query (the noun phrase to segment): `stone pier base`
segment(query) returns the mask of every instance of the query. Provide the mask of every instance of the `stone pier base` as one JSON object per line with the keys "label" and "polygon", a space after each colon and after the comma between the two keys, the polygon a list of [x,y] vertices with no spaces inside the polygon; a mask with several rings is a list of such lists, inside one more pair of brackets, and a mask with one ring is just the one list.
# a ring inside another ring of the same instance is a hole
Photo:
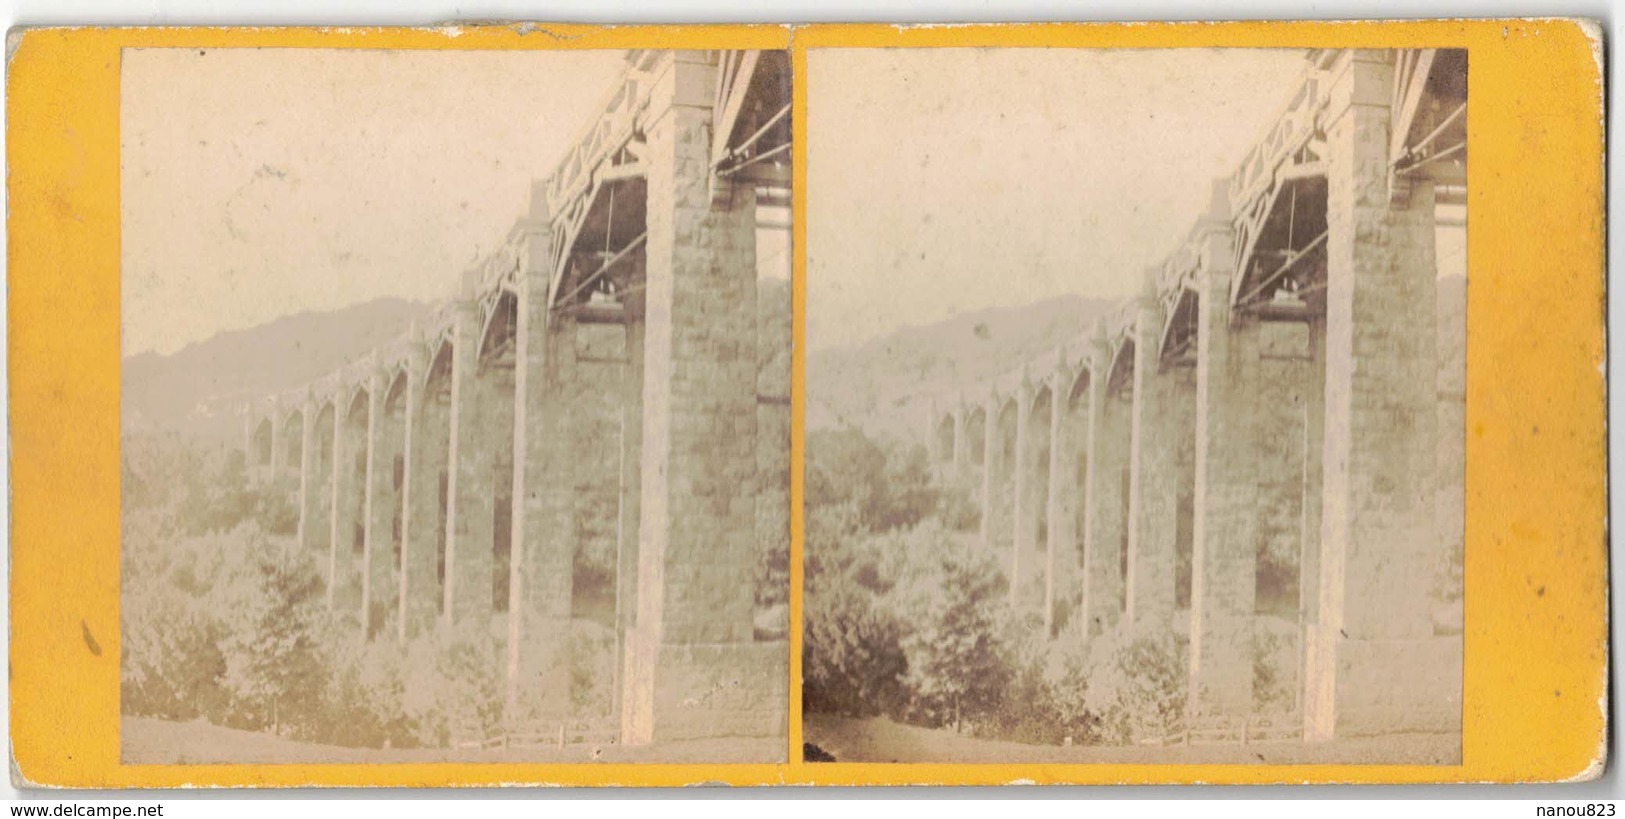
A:
{"label": "stone pier base", "polygon": [[[1345,738],[1398,733],[1460,733],[1462,721],[1462,641],[1458,635],[1408,639],[1351,640],[1321,628],[1310,632],[1307,653],[1335,669],[1335,675],[1313,679],[1304,694],[1311,702],[1305,712],[1313,722],[1305,725],[1312,738]],[[1335,701],[1335,709],[1318,705]]]}
{"label": "stone pier base", "polygon": [[[652,692],[652,702],[659,719],[654,722],[651,742],[720,737],[773,738],[786,736],[788,708],[788,676],[783,662],[789,647],[782,641],[751,643],[711,643],[655,646],[651,667],[659,683]],[[652,682],[647,677],[637,680],[641,686]],[[646,644],[641,651],[651,652]]]}

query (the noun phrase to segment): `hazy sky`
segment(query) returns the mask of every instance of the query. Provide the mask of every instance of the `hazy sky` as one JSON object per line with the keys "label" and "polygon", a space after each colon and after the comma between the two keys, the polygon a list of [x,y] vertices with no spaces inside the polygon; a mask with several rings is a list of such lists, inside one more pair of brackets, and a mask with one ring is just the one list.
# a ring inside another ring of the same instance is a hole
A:
{"label": "hazy sky", "polygon": [[1304,52],[1292,50],[819,49],[808,54],[808,347],[853,345],[902,326],[935,322],[963,310],[1020,305],[1066,293],[1107,298],[1135,293],[1144,267],[1160,262],[1186,234],[1205,205],[1214,178],[1229,174],[1284,106],[1304,67]]}
{"label": "hazy sky", "polygon": [[292,311],[333,309],[384,295],[427,301],[454,293],[463,269],[498,245],[527,206],[531,179],[547,175],[598,109],[623,62],[622,52],[410,52],[298,49],[125,50],[121,96],[123,336],[125,356],[152,349],[167,353],[223,330],[251,327]]}

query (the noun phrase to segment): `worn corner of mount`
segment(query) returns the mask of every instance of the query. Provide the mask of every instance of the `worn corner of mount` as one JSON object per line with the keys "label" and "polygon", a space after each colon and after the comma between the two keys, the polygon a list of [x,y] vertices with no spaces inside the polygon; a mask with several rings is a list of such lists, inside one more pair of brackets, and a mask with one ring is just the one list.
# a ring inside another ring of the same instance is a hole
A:
{"label": "worn corner of mount", "polygon": [[49,782],[40,781],[25,773],[17,755],[14,743],[10,747],[9,760],[9,767],[10,781],[13,787],[19,789],[42,790],[63,790],[64,786]]}
{"label": "worn corner of mount", "polygon": [[25,33],[31,29],[26,26],[14,26],[6,31],[5,60],[8,69],[13,58],[21,44]]}

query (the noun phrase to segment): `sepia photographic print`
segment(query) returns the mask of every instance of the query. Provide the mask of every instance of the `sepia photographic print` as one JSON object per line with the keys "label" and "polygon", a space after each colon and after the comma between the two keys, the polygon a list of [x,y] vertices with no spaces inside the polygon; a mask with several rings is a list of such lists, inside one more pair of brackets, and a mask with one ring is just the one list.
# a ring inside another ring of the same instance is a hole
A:
{"label": "sepia photographic print", "polygon": [[808,52],[804,723],[808,762],[1460,763],[1462,715],[1467,51],[1463,50],[831,48]]}
{"label": "sepia photographic print", "polygon": [[782,762],[786,759],[789,694],[790,64],[785,51],[469,51],[267,48],[123,50],[120,104],[122,406],[120,740],[123,763],[435,762]]}

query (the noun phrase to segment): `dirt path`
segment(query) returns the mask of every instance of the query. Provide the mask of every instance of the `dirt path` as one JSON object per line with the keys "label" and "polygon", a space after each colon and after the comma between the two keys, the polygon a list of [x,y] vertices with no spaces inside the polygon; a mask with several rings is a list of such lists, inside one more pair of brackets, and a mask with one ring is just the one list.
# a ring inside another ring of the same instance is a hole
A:
{"label": "dirt path", "polygon": [[961,736],[949,730],[921,728],[900,724],[885,718],[858,720],[811,713],[805,717],[804,738],[842,762],[1024,763],[1221,764],[1309,764],[1313,763],[1460,764],[1460,737],[1448,735],[1409,735],[1340,741],[1321,745],[1306,745],[1296,742],[1263,742],[1246,745],[1198,745],[1189,747],[1087,746],[1064,747],[1033,745]]}
{"label": "dirt path", "polygon": [[550,762],[771,763],[785,760],[787,741],[780,739],[740,738],[671,742],[640,748],[625,748],[617,745],[471,750],[435,749],[384,749],[352,748],[295,741],[266,734],[220,727],[201,721],[183,723],[126,716],[121,719],[121,759],[126,764],[301,763]]}

